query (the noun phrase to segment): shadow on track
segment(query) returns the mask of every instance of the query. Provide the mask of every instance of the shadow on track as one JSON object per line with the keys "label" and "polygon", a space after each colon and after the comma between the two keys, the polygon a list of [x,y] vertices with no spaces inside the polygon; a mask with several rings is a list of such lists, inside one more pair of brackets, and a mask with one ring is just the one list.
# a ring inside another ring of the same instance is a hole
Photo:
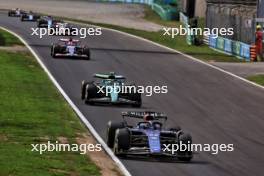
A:
{"label": "shadow on track", "polygon": [[168,157],[153,157],[149,156],[151,157],[143,156],[129,156],[129,154],[126,158],[120,157],[121,160],[127,161],[131,160],[136,161],[147,162],[151,162],[168,163],[172,163],[189,164],[201,164],[205,165],[210,164],[210,163],[206,161],[202,161],[196,160],[194,159],[189,162],[181,161],[176,158]]}
{"label": "shadow on track", "polygon": [[[129,52],[136,53],[141,53],[160,54],[176,55],[180,54],[176,52],[164,51],[157,51],[145,50],[129,49],[125,49],[109,48],[97,48],[89,47],[90,50],[100,51],[104,51],[119,52],[127,52],[131,53]],[[34,44],[28,44],[32,47],[39,47],[41,48],[46,47],[50,48],[52,46],[50,45]]]}
{"label": "shadow on track", "polygon": [[92,50],[106,51],[117,52],[126,52],[141,53],[145,53],[156,54],[154,53],[159,54],[167,54],[171,55],[180,54],[176,52],[163,51],[159,51],[143,50],[139,50],[131,49],[133,50],[127,49],[121,49],[105,48],[89,48]]}

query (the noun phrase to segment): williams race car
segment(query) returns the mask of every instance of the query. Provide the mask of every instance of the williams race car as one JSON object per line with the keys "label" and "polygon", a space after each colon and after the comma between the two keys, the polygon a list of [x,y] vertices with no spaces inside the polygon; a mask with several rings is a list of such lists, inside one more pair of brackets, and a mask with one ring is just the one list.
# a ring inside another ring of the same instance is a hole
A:
{"label": "williams race car", "polygon": [[60,39],[56,44],[52,44],[51,49],[51,55],[53,58],[60,57],[70,57],[83,58],[89,60],[90,58],[90,52],[89,48],[85,46],[81,46],[79,40],[74,40],[70,38],[71,39]]}
{"label": "williams race car", "polygon": [[55,32],[54,33],[53,35],[73,35],[74,28],[73,25],[69,24],[70,23],[60,22],[55,22],[57,23],[53,23],[50,27],[51,28],[53,28]]}
{"label": "williams race car", "polygon": [[14,9],[8,11],[8,16],[13,17],[19,17],[24,14],[26,14],[26,11],[21,10],[18,8]]}
{"label": "williams race car", "polygon": [[[129,155],[162,156],[168,156],[177,158],[182,161],[189,161],[192,159],[193,155],[192,151],[184,150],[178,150],[172,153],[172,144],[192,144],[192,137],[188,134],[183,132],[180,127],[169,128],[167,129],[163,127],[168,117],[164,114],[155,112],[122,112],[123,121],[119,122],[115,122],[109,121],[107,127],[107,145],[111,148],[113,148],[114,153],[118,156],[124,157]],[[129,125],[125,117],[129,117],[130,120],[135,119],[140,119],[140,121],[134,126]],[[163,119],[164,123],[160,123]]]}
{"label": "williams race car", "polygon": [[22,14],[21,15],[20,17],[21,21],[37,21],[41,16],[39,14],[33,13],[31,10],[30,12]]}
{"label": "williams race car", "polygon": [[53,17],[49,16],[42,16],[39,20],[38,18],[37,25],[39,28],[46,28],[50,27],[48,28],[54,27],[57,23],[61,23],[63,22],[62,20],[54,19]]}
{"label": "williams race car", "polygon": [[100,103],[113,104],[126,104],[131,105],[134,107],[141,107],[142,102],[141,98],[141,94],[137,92],[135,88],[134,91],[120,91],[122,88],[136,86],[134,85],[130,85],[126,84],[126,80],[124,76],[118,75],[114,74],[116,73],[111,72],[110,74],[95,74],[94,77],[97,78],[101,79],[101,80],[97,82],[93,81],[89,82],[85,81],[82,81],[81,90],[81,98],[88,104]]}

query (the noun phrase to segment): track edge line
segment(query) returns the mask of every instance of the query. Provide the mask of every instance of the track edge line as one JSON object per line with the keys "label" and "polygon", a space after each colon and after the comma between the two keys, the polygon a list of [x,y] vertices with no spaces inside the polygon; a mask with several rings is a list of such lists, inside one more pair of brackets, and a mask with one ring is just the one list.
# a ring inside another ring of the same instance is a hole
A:
{"label": "track edge line", "polygon": [[130,173],[123,164],[114,154],[112,151],[107,145],[96,131],[94,128],[81,112],[73,102],[68,96],[56,80],[52,75],[44,64],[36,53],[21,36],[10,30],[2,26],[0,26],[0,29],[10,33],[15,36],[29,49],[31,53],[38,62],[42,68],[46,73],[52,82],[59,91],[64,98],[69,104],[81,120],[92,134],[96,139],[102,146],[107,154],[109,155],[125,176],[132,176]]}

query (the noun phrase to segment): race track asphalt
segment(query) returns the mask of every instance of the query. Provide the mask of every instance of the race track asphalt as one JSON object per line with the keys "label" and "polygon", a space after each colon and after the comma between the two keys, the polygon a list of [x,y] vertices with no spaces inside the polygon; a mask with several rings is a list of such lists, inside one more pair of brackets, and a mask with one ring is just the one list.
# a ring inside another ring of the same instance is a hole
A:
{"label": "race track asphalt", "polygon": [[[22,22],[17,18],[7,17],[6,13],[0,13],[0,25],[9,29],[22,36],[36,52],[58,82],[76,105],[94,127],[102,138],[106,139],[106,125],[109,120],[121,120],[120,112],[128,110],[152,110],[164,112],[169,116],[168,125],[179,125],[186,131],[192,134],[194,143],[209,144],[234,144],[234,152],[220,152],[217,156],[207,152],[200,152],[195,155],[191,163],[183,163],[172,160],[136,158],[122,159],[122,161],[132,175],[137,176],[262,176],[264,163],[264,131],[264,90],[259,88],[205,65],[144,41],[115,32],[104,30],[102,36],[91,36],[82,41],[91,48],[92,57],[91,61],[71,59],[53,59],[50,55],[50,44],[60,37],[45,37],[41,40],[36,36],[31,36],[31,27],[36,27],[36,23]],[[80,98],[80,84],[83,79],[90,80],[93,73],[104,73],[114,71],[127,77],[129,81],[134,82],[138,85],[168,85],[169,94],[156,94],[150,97],[143,96],[143,107],[138,109],[127,106],[86,106]]]}

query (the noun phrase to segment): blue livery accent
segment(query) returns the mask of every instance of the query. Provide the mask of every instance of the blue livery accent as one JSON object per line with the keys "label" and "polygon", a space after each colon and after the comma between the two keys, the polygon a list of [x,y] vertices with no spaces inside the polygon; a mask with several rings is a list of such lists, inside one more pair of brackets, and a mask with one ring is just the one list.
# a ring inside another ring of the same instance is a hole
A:
{"label": "blue livery accent", "polygon": [[48,21],[48,27],[51,27],[52,25],[52,20],[50,18]]}
{"label": "blue livery accent", "polygon": [[158,130],[146,130],[146,135],[148,136],[148,140],[151,154],[152,153],[159,153],[161,152],[160,141],[160,131]]}

